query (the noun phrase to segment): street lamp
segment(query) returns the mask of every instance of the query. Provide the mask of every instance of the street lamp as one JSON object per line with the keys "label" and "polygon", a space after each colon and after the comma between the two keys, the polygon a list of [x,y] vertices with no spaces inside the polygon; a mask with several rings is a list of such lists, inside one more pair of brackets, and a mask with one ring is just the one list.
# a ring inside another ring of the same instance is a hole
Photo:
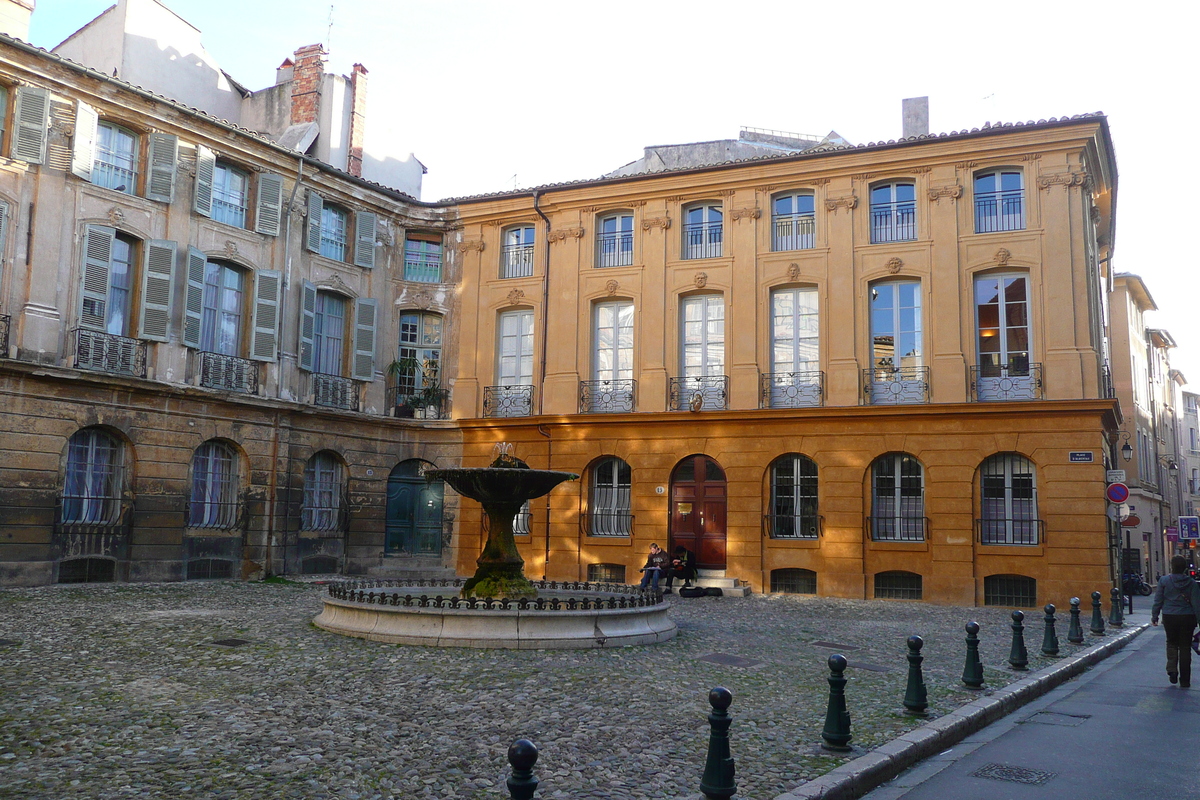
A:
{"label": "street lamp", "polygon": [[[1133,453],[1133,448],[1127,439],[1120,449],[1121,455],[1125,462],[1131,461]],[[1127,432],[1124,436],[1128,437]]]}

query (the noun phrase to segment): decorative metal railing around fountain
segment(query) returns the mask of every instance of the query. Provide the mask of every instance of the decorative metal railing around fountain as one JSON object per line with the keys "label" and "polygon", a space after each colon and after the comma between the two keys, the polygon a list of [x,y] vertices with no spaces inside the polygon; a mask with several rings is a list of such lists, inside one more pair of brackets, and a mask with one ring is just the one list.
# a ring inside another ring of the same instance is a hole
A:
{"label": "decorative metal railing around fountain", "polygon": [[522,610],[549,611],[642,608],[665,603],[662,593],[626,584],[597,583],[562,581],[533,581],[533,586],[539,590],[567,592],[593,592],[606,594],[611,596],[510,598],[475,597],[414,595],[382,591],[388,588],[461,588],[466,581],[462,579],[427,579],[423,580],[381,580],[340,582],[328,585],[328,595],[334,599],[351,602],[400,607],[481,610]]}

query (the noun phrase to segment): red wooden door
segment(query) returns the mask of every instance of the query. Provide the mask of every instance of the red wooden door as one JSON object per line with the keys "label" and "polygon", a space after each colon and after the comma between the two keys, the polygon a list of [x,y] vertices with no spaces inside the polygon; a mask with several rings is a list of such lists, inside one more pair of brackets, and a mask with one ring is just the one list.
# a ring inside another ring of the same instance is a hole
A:
{"label": "red wooden door", "polygon": [[695,553],[697,567],[704,569],[724,569],[726,565],[726,484],[723,469],[712,459],[702,454],[685,458],[673,471],[671,491],[672,506],[669,549],[682,545]]}

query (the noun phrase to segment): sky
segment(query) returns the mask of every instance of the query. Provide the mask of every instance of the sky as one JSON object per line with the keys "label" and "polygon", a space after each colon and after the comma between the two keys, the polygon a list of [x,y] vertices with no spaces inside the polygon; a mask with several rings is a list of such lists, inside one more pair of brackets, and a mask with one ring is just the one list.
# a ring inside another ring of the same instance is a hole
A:
{"label": "sky", "polygon": [[[251,90],[272,85],[275,68],[300,45],[322,42],[330,49],[328,70],[347,74],[356,61],[370,70],[369,124],[372,139],[384,131],[401,154],[412,151],[427,167],[422,199],[431,200],[595,177],[640,157],[644,146],[736,137],[742,125],[820,135],[834,130],[853,143],[899,138],[901,98],[929,95],[932,132],[1100,111],[1109,115],[1119,173],[1114,269],[1142,275],[1160,309],[1148,323],[1169,330],[1178,343],[1171,363],[1200,388],[1200,328],[1194,306],[1200,298],[1200,275],[1194,248],[1183,248],[1187,232],[1200,230],[1171,175],[1168,165],[1181,163],[1199,129],[1193,37],[1200,28],[1200,4],[1046,0],[997,3],[864,1],[826,4],[761,0],[743,5],[699,0],[608,0],[604,3],[528,0],[166,0],[165,4],[202,31],[205,47],[223,69]],[[49,49],[111,5],[112,0],[39,0],[29,35],[32,43]]]}

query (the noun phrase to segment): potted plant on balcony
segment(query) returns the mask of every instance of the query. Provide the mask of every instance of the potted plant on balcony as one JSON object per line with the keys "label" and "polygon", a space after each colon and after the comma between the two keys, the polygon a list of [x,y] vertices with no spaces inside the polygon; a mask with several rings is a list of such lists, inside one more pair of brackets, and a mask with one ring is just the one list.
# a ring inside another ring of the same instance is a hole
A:
{"label": "potted plant on balcony", "polygon": [[[396,417],[411,418],[418,416],[425,418],[439,418],[441,413],[441,390],[436,362],[425,361],[424,363],[413,357],[397,358],[389,364],[386,371],[397,392],[394,413]],[[399,384],[403,378],[410,378],[414,384],[413,393],[402,397],[399,394]]]}

